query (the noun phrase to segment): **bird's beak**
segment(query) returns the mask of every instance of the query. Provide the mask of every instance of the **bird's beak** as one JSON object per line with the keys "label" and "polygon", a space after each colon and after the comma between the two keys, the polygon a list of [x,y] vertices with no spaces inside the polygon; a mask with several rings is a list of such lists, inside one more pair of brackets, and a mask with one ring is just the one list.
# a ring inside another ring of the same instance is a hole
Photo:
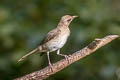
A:
{"label": "bird's beak", "polygon": [[77,16],[71,16],[74,18],[79,17]]}

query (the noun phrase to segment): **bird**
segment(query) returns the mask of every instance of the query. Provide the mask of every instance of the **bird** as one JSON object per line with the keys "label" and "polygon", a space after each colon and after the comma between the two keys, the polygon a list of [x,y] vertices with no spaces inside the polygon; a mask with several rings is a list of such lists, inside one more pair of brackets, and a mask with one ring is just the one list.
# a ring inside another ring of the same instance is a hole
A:
{"label": "bird", "polygon": [[40,43],[38,47],[31,51],[27,54],[23,56],[23,57],[18,60],[18,62],[22,61],[23,60],[27,57],[31,55],[32,54],[36,53],[37,51],[41,52],[41,55],[46,54],[42,52],[45,52],[47,53],[48,62],[50,67],[52,67],[52,66],[49,55],[50,52],[56,51],[57,55],[64,56],[66,60],[68,57],[68,55],[62,54],[61,55],[60,50],[64,45],[67,41],[67,40],[70,35],[70,31],[69,26],[71,22],[74,18],[79,17],[77,16],[66,15],[62,16],[56,28],[52,30],[49,32],[48,33],[43,39]]}

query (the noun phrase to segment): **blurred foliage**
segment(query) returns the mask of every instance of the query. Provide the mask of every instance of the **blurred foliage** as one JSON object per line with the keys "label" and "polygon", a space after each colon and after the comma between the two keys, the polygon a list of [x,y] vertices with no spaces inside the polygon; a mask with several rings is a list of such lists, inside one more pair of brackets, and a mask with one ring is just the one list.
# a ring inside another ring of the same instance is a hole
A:
{"label": "blurred foliage", "polygon": [[[61,16],[68,14],[73,15],[77,15],[80,17],[76,19],[71,23],[70,27],[71,31],[71,35],[68,40],[66,44],[62,49],[61,53],[71,53],[76,51],[84,47],[91,42],[94,38],[103,37],[110,34],[120,34],[120,0],[0,0],[0,80],[11,80],[17,77],[27,74],[36,70],[38,70],[48,65],[46,54],[40,58],[39,53],[31,56],[27,59],[21,63],[17,64],[17,60],[22,56],[28,52],[36,47],[43,38],[47,32],[56,27],[56,26],[59,21]],[[52,76],[48,79],[46,80],[115,80],[120,79],[120,51],[119,47],[120,42],[119,39],[115,41],[114,41],[101,49],[97,51],[93,54],[84,58],[65,69]],[[50,55],[53,63],[61,59],[63,57],[57,56],[54,51],[53,54]]]}

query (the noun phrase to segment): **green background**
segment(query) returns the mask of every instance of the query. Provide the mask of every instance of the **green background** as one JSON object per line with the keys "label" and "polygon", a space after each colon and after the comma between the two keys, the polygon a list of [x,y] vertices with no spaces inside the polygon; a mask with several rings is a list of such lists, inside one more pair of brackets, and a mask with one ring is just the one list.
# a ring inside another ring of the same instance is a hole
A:
{"label": "green background", "polygon": [[[48,65],[47,56],[45,55],[41,57],[40,56],[39,51],[38,53],[31,56],[22,62],[21,62],[17,64],[17,60],[37,46],[43,38],[47,32],[56,27],[59,21],[62,16],[67,14],[71,15],[75,15],[80,16],[71,22],[70,26],[71,34],[65,46],[62,48],[61,53],[66,54],[70,54],[80,49],[81,49],[87,45],[96,38],[100,38],[110,34],[120,34],[120,0],[0,0],[0,80],[11,80],[17,77],[19,77],[29,73],[43,68]],[[94,53],[76,62],[63,70],[59,72],[47,79],[48,80],[116,80],[120,79],[120,39],[118,39],[103,47]],[[54,52],[50,54],[50,55],[52,63],[54,63],[59,60],[63,58],[59,56]]]}

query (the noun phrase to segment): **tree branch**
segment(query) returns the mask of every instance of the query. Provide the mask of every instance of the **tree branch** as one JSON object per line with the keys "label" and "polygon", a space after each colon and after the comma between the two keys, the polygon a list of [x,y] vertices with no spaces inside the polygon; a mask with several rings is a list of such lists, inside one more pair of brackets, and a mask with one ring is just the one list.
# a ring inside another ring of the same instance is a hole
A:
{"label": "tree branch", "polygon": [[52,69],[48,66],[42,69],[29,74],[19,78],[15,79],[16,80],[42,80],[47,78],[51,75],[52,75],[68,66],[74,62],[75,62],[88,55],[92,53],[101,47],[105,45],[115,39],[119,37],[118,35],[111,35],[107,36],[101,39],[95,39],[94,41],[84,48],[72,54],[68,59],[69,60],[63,59],[53,64],[53,71],[50,70]]}

